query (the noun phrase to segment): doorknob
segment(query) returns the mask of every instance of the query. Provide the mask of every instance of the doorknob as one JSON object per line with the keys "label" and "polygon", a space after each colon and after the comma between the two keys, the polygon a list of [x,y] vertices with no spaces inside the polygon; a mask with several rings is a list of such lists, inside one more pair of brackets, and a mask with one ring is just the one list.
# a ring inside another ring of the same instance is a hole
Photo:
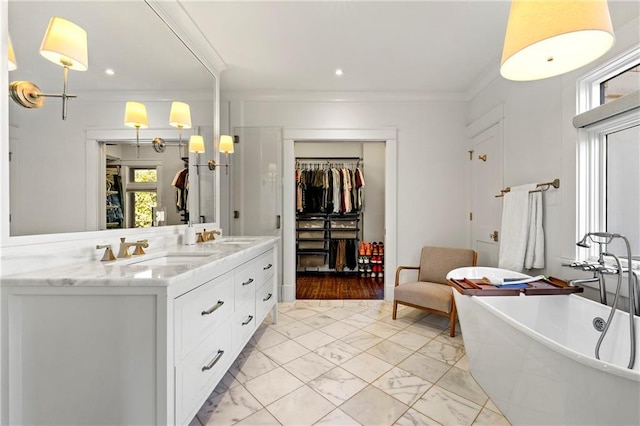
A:
{"label": "doorknob", "polygon": [[498,240],[498,231],[494,231],[488,236],[495,242],[499,241]]}
{"label": "doorknob", "polygon": [[479,155],[478,158],[479,159],[483,161],[484,162],[488,161],[487,160],[487,155],[485,154],[481,155]]}

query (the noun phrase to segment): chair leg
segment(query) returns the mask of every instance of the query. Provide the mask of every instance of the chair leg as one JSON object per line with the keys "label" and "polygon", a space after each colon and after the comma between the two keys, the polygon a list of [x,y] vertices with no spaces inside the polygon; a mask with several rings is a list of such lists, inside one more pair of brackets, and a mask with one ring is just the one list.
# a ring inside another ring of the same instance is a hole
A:
{"label": "chair leg", "polygon": [[395,321],[397,314],[397,307],[398,303],[394,300],[392,316],[392,320],[393,318]]}
{"label": "chair leg", "polygon": [[456,301],[452,300],[452,309],[450,315],[450,335],[451,337],[455,337],[455,327],[457,315],[456,307],[455,302]]}

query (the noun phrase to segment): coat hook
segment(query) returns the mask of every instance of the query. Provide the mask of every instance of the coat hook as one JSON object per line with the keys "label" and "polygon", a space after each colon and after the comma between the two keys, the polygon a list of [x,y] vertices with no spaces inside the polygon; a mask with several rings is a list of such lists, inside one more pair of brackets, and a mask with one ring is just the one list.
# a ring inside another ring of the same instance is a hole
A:
{"label": "coat hook", "polygon": [[479,155],[478,158],[479,159],[485,162],[487,161],[487,155],[485,154],[481,155]]}

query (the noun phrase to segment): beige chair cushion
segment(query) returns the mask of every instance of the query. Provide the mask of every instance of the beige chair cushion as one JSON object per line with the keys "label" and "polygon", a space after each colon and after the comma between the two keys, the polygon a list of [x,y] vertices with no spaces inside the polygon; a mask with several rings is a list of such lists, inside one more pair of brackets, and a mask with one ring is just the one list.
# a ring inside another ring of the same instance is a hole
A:
{"label": "beige chair cushion", "polygon": [[401,303],[403,302],[436,310],[450,313],[452,308],[452,289],[449,285],[430,282],[414,282],[412,283],[404,283],[394,288],[394,297],[395,301]]}
{"label": "beige chair cushion", "polygon": [[454,269],[473,265],[474,250],[468,249],[450,248],[440,247],[423,247],[421,254],[420,269],[418,281],[438,283],[447,285],[446,274]]}

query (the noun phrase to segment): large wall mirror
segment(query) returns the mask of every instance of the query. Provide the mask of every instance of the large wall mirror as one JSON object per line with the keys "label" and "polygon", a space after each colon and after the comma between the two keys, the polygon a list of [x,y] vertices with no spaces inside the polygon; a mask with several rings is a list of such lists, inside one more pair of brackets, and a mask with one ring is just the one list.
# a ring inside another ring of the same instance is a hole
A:
{"label": "large wall mirror", "polygon": [[[216,85],[215,77],[146,1],[100,1],[82,2],[22,1],[8,1],[8,30],[18,68],[9,72],[9,82],[26,80],[35,83],[43,93],[60,94],[63,90],[63,68],[40,55],[40,46],[51,18],[55,16],[71,21],[87,31],[88,69],[84,71],[69,70],[67,92],[78,96],[68,101],[66,119],[62,120],[62,102],[60,98],[46,98],[44,107],[36,109],[25,108],[10,99],[9,105],[10,237],[183,224],[189,219],[195,223],[216,223],[216,172],[198,165],[217,158],[214,148]],[[142,102],[146,107],[149,128],[139,130],[124,125],[125,106],[128,101]],[[173,101],[184,102],[190,106],[191,128],[177,129],[169,124],[170,111]],[[206,152],[198,154],[189,153],[188,139],[195,134],[203,135]],[[180,206],[181,189],[175,181],[183,171],[188,174],[188,196]]]}

